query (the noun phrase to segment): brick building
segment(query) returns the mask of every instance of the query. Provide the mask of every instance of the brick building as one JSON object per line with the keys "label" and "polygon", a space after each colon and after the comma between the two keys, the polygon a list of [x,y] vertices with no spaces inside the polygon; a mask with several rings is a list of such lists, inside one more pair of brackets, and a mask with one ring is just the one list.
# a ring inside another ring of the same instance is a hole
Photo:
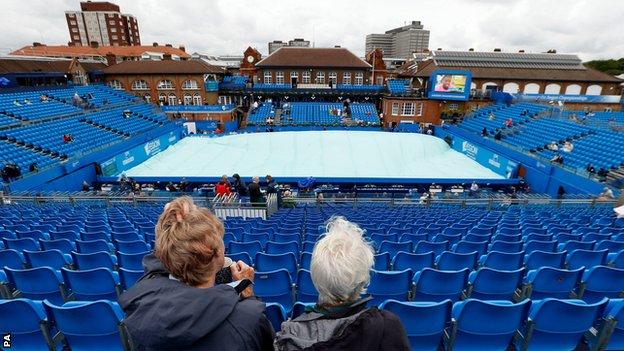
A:
{"label": "brick building", "polygon": [[82,84],[98,82],[101,78],[102,71],[106,66],[102,63],[90,61],[82,61],[75,59],[44,58],[40,57],[10,56],[0,57],[0,77],[8,80],[6,86],[10,87],[31,86],[52,85],[65,84],[69,82],[76,84]]}
{"label": "brick building", "polygon": [[12,52],[10,55],[31,56],[77,59],[86,60],[94,60],[103,62],[107,62],[106,55],[114,55],[116,62],[131,60],[161,60],[165,55],[169,55],[176,60],[186,60],[190,59],[190,55],[185,52],[185,47],[183,46],[176,48],[169,44],[161,45],[154,43],[150,46],[103,46],[96,44],[89,46],[46,45],[39,43],[33,43],[33,45],[26,46]]}
{"label": "brick building", "polygon": [[108,2],[94,2],[88,1],[80,3],[81,11],[66,11],[65,15],[70,36],[70,44],[77,46],[88,46],[94,43],[105,46],[118,46],[141,45],[137,18],[129,14],[122,14],[118,5]]}
{"label": "brick building", "polygon": [[103,70],[106,84],[115,89],[123,90],[143,98],[148,102],[161,103],[165,105],[195,105],[216,104],[218,97],[218,84],[209,84],[221,80],[225,72],[223,68],[212,66],[200,60],[176,61],[167,56],[162,61],[126,61],[109,66]]}
{"label": "brick building", "polygon": [[334,85],[338,84],[357,85],[371,84],[371,78],[372,66],[345,48],[313,48],[283,47],[255,64],[256,71],[253,77],[254,81],[259,83],[304,85],[309,84]]}

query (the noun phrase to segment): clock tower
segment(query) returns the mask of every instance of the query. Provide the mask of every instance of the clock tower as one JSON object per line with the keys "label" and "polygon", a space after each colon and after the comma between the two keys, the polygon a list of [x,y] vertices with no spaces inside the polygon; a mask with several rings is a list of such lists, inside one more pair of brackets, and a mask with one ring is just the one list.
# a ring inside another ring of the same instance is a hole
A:
{"label": "clock tower", "polygon": [[255,76],[257,75],[257,69],[255,65],[262,59],[262,55],[255,49],[249,46],[245,51],[243,57],[240,67],[240,71],[241,75],[249,76],[249,79],[253,81]]}

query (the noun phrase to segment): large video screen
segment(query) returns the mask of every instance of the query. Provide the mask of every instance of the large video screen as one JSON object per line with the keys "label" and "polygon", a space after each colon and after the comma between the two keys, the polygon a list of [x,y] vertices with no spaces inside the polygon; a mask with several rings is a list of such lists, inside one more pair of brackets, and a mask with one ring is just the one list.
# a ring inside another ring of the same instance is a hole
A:
{"label": "large video screen", "polygon": [[437,70],[431,73],[429,81],[428,97],[431,99],[467,101],[469,97],[471,81],[472,77],[471,72],[467,71],[449,70]]}
{"label": "large video screen", "polygon": [[463,75],[455,75],[447,74],[439,75],[441,74],[435,76],[435,82],[434,91],[437,92],[455,93],[462,94],[465,92],[467,76]]}

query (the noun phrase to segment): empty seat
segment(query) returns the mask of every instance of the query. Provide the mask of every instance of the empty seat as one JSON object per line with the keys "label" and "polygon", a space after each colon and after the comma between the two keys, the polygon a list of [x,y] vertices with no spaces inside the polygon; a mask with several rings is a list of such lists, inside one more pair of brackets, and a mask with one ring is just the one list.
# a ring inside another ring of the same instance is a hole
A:
{"label": "empty seat", "polygon": [[381,271],[386,271],[390,269],[390,265],[391,259],[390,253],[386,252],[383,253],[374,255],[374,264],[373,269]]}
{"label": "empty seat", "polygon": [[46,266],[51,268],[55,270],[59,270],[63,267],[66,267],[72,264],[72,260],[70,255],[63,254],[60,250],[31,251],[25,250],[24,255],[27,263],[32,267],[42,267]]}
{"label": "empty seat", "polygon": [[254,281],[254,292],[256,296],[260,297],[263,301],[280,303],[284,308],[288,315],[293,308],[292,293],[292,282],[290,274],[286,269],[280,269],[278,270],[270,271],[266,272],[256,271]]}
{"label": "empty seat", "polygon": [[228,257],[234,261],[234,262],[241,261],[245,263],[250,266],[253,266],[253,261],[249,254],[245,252],[239,252],[241,253],[237,253],[227,254],[227,258]]}
{"label": "empty seat", "polygon": [[506,301],[481,301],[473,299],[458,302],[453,306],[452,315],[454,323],[453,333],[450,337],[453,350],[506,350],[511,343],[516,332],[527,319],[531,302],[527,300],[516,304]]}
{"label": "empty seat", "polygon": [[524,268],[513,271],[505,271],[482,267],[478,271],[469,273],[469,285],[467,291],[467,296],[477,299],[486,300],[511,300],[518,289],[521,285],[524,273]]}
{"label": "empty seat", "polygon": [[318,292],[315,287],[312,280],[310,271],[305,269],[300,269],[297,275],[297,279],[296,300],[302,302],[316,303],[318,299]]}
{"label": "empty seat", "polygon": [[312,255],[310,252],[304,252],[301,254],[300,261],[300,267],[303,269],[310,270]]}
{"label": "empty seat", "polygon": [[84,254],[99,252],[112,252],[114,248],[112,244],[107,242],[104,240],[93,240],[89,241],[77,240],[75,241],[77,249],[77,252]]}
{"label": "empty seat", "polygon": [[142,260],[144,256],[150,252],[130,253],[119,252],[117,255],[119,266],[126,269],[135,270],[143,270]]}
{"label": "empty seat", "polygon": [[120,284],[123,290],[126,290],[132,287],[144,274],[144,270],[135,270],[127,269],[120,267],[118,271],[119,276],[120,280]]}
{"label": "empty seat", "polygon": [[60,305],[43,301],[44,306],[51,320],[64,335],[68,345],[73,350],[129,350],[128,338],[121,324],[124,317],[123,312],[117,303],[109,301],[96,301],[92,302],[80,301],[73,301]]}
{"label": "empty seat", "polygon": [[28,298],[34,300],[42,300],[47,299],[56,303],[64,303],[66,296],[66,291],[63,283],[63,279],[59,273],[51,268],[47,267],[40,267],[28,269],[18,269],[4,268],[8,281],[16,288],[19,293],[19,297]]}
{"label": "empty seat", "polygon": [[266,248],[265,252],[268,254],[280,254],[293,253],[297,257],[299,257],[299,245],[297,241],[283,242],[274,242],[270,241],[266,243]]}
{"label": "empty seat", "polygon": [[384,301],[388,299],[392,299],[400,301],[407,301],[408,295],[412,279],[412,271],[408,269],[401,271],[381,271],[373,270],[371,273],[370,283],[366,291],[372,298],[370,305],[379,305]]}
{"label": "empty seat", "polygon": [[540,301],[533,301],[529,314],[532,323],[527,323],[527,329],[521,331],[522,338],[518,338],[515,349],[524,350],[575,350],[583,336],[593,325],[595,320],[600,316],[608,301],[606,298],[594,304],[589,304],[579,300],[560,300],[548,298]]}
{"label": "empty seat", "polygon": [[[12,337],[11,341],[12,343],[10,350],[49,350],[48,342],[49,338],[48,330],[49,326],[43,306],[40,301],[34,301],[22,298],[10,300],[0,300],[0,315],[4,317],[0,319],[0,334],[5,335],[10,333]],[[58,344],[53,349],[57,349]]]}
{"label": "empty seat", "polygon": [[531,252],[539,250],[540,251],[550,252],[554,252],[556,250],[557,242],[555,241],[549,241],[531,240],[526,243],[524,247],[525,254],[530,254]]}
{"label": "empty seat", "polygon": [[115,241],[114,244],[117,251],[129,254],[146,252],[151,250],[147,243],[141,240],[136,240],[134,241]]}
{"label": "empty seat", "polygon": [[229,242],[228,253],[239,253],[244,252],[250,255],[252,258],[256,256],[257,253],[263,251],[262,244],[258,241],[254,241],[250,242]]}
{"label": "empty seat", "polygon": [[464,288],[467,284],[469,269],[465,269],[457,271],[445,271],[426,268],[421,271],[414,274],[414,301],[430,301],[439,302],[448,299],[454,301],[458,301]]}
{"label": "empty seat", "polygon": [[383,241],[379,247],[377,252],[381,253],[388,252],[390,257],[394,257],[397,253],[401,251],[408,252],[412,252],[413,248],[413,243],[408,241],[404,242],[399,242]]}
{"label": "empty seat", "polygon": [[584,241],[571,240],[564,243],[562,243],[558,244],[558,251],[564,251],[571,252],[578,249],[588,250],[592,250],[593,249],[595,245],[595,241],[584,242]]}
{"label": "empty seat", "polygon": [[528,270],[540,269],[538,268],[544,267],[563,268],[565,259],[567,253],[566,251],[558,252],[548,252],[536,250],[527,255],[525,261],[525,268]]}
{"label": "empty seat", "polygon": [[71,251],[75,251],[76,249],[74,242],[67,239],[58,239],[54,240],[39,240],[42,249],[45,250],[53,250],[53,249],[61,251],[64,254],[71,254]]}
{"label": "empty seat", "polygon": [[452,300],[446,300],[439,302],[407,302],[392,300],[388,300],[383,303],[380,308],[391,312],[397,315],[400,319],[406,331],[412,350],[437,350],[441,344],[444,330],[451,318]]}
{"label": "empty seat", "polygon": [[434,252],[422,253],[398,252],[392,260],[392,269],[398,271],[410,269],[414,272],[419,271],[424,268],[433,268],[435,259]]}
{"label": "empty seat", "polygon": [[462,240],[453,246],[452,251],[458,253],[466,253],[477,252],[479,257],[487,252],[488,245],[487,241],[476,242],[468,241],[464,241]]}
{"label": "empty seat", "polygon": [[570,269],[574,269],[584,267],[588,269],[597,266],[606,264],[608,250],[595,251],[578,249],[579,250],[575,250],[568,255],[566,265]]}
{"label": "empty seat", "polygon": [[568,270],[549,267],[544,267],[527,272],[523,282],[523,286],[524,294],[534,300],[544,299],[549,297],[556,298],[565,299],[569,298],[572,292],[579,286],[583,272],[582,268],[575,270]]}
{"label": "empty seat", "polygon": [[613,298],[619,298],[623,296],[624,290],[624,269],[604,266],[596,266],[585,271],[583,275],[580,294],[583,300],[589,303],[592,303],[600,300],[604,297]]}
{"label": "empty seat", "polygon": [[510,253],[515,253],[523,251],[523,244],[521,241],[515,242],[499,241],[495,241],[490,244],[489,251],[496,251]]}
{"label": "empty seat", "polygon": [[425,253],[433,251],[434,252],[436,256],[447,250],[449,246],[448,242],[437,242],[421,241],[416,244],[416,246],[414,250],[415,253]]}
{"label": "empty seat", "polygon": [[265,314],[267,318],[273,327],[274,331],[279,331],[281,328],[281,324],[287,319],[286,312],[280,304],[276,303],[267,303],[266,305]]}
{"label": "empty seat", "polygon": [[608,341],[608,343],[604,349],[609,351],[624,350],[624,299],[610,299],[603,315],[604,318],[610,325],[613,329]]}
{"label": "empty seat", "polygon": [[476,266],[477,260],[477,252],[465,253],[457,253],[449,251],[446,251],[441,253],[435,266],[440,270],[460,270],[466,268],[472,270]]}
{"label": "empty seat", "polygon": [[255,269],[259,271],[274,271],[280,269],[286,269],[293,279],[296,275],[297,271],[297,264],[296,257],[294,253],[290,252],[291,253],[277,254],[273,255],[273,254],[260,253],[256,254],[254,262],[255,264]]}
{"label": "empty seat", "polygon": [[32,238],[10,239],[6,238],[2,239],[6,249],[12,249],[21,252],[25,250],[34,251],[38,251],[40,248],[38,242]]}
{"label": "empty seat", "polygon": [[79,270],[86,270],[103,267],[112,270],[114,269],[117,263],[117,259],[112,255],[108,252],[98,252],[82,254],[82,253],[73,252],[71,253],[74,263]]}
{"label": "empty seat", "polygon": [[502,270],[514,270],[519,269],[522,265],[523,258],[524,256],[524,252],[509,252],[491,251],[486,255],[480,257],[479,264],[485,267]]}
{"label": "empty seat", "polygon": [[118,274],[106,268],[98,268],[86,270],[69,270],[64,267],[61,271],[63,275],[65,283],[78,301],[94,301],[103,299],[116,301],[121,292],[121,288]]}
{"label": "empty seat", "polygon": [[22,255],[19,251],[12,249],[5,249],[0,251],[0,271],[4,267],[8,267],[14,269],[20,269],[24,268],[24,259]]}

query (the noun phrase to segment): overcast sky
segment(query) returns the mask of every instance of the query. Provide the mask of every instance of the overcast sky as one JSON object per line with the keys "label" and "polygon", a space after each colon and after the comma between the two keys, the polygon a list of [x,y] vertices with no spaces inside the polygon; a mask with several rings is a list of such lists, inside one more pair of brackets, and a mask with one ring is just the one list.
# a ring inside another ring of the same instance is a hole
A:
{"label": "overcast sky", "polygon": [[[559,53],[577,53],[585,60],[599,58],[618,58],[624,56],[624,1],[618,0],[325,0],[117,0],[123,12],[135,15],[138,19],[142,43],[149,45],[153,42],[186,45],[187,53],[196,51],[213,54],[240,54],[250,45],[267,54],[267,42],[302,37],[315,42],[316,47],[340,45],[348,48],[359,55],[363,55],[365,36],[370,33],[381,33],[412,20],[420,20],[431,32],[430,49],[465,50],[472,47],[479,51],[490,51],[498,47],[505,51],[515,51],[522,49],[532,52],[543,52],[554,47]],[[6,53],[37,41],[49,44],[67,44],[69,35],[64,15],[65,10],[79,10],[79,0],[2,0],[2,19],[0,23],[0,53]]]}

